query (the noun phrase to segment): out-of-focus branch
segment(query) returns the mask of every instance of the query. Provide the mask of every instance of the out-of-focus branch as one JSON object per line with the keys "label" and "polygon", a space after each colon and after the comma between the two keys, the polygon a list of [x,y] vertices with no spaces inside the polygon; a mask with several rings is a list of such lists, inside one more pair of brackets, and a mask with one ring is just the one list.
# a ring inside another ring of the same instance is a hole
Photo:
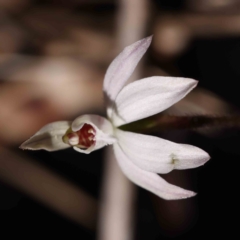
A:
{"label": "out-of-focus branch", "polygon": [[94,228],[96,219],[97,209],[97,202],[91,197],[69,182],[52,172],[28,159],[19,156],[6,149],[0,148],[0,179],[3,181],[24,192],[38,201],[53,209],[64,216],[88,228]]}
{"label": "out-of-focus branch", "polygon": [[235,127],[240,128],[240,116],[236,115],[237,116],[224,116],[204,115],[192,116],[194,115],[186,116],[172,116],[159,114],[152,117],[134,122],[120,127],[121,129],[126,131],[146,133],[156,133],[160,131],[164,131],[176,129],[184,129],[195,130],[205,128],[211,129],[214,128]]}
{"label": "out-of-focus branch", "polygon": [[203,0],[194,1],[190,0],[187,0],[186,3],[187,7],[190,9],[197,11],[205,12],[209,13],[216,12],[225,12],[223,13],[230,12],[235,12],[239,10],[240,4],[239,0],[207,0],[209,1]]}
{"label": "out-of-focus branch", "polygon": [[133,223],[132,223],[134,211],[133,202],[134,201],[135,189],[134,185],[125,177],[117,164],[113,151],[112,146],[107,149],[104,174],[104,180],[102,192],[102,199],[100,212],[99,225],[99,234],[98,239],[103,240],[128,240],[132,239],[133,231]]}
{"label": "out-of-focus branch", "polygon": [[[118,166],[114,155],[111,149],[109,147],[108,151],[106,163],[105,177],[103,185],[103,191],[101,209],[99,221],[99,240],[130,240],[133,236],[133,223],[134,209],[135,191],[135,187],[123,174]],[[148,12],[147,1],[143,0],[121,0],[119,3],[119,9],[117,18],[118,30],[117,34],[118,46],[121,50],[128,45],[142,38],[144,34]],[[135,71],[134,78],[137,79],[140,75],[139,71]]]}
{"label": "out-of-focus branch", "polygon": [[165,56],[173,57],[178,54],[182,52],[188,45],[191,40],[196,37],[200,38],[227,37],[240,36],[240,13],[230,14],[210,14],[184,13],[180,14],[162,14],[157,20],[155,25],[154,34],[154,47],[157,52]]}
{"label": "out-of-focus branch", "polygon": [[124,0],[120,0],[119,3],[119,11],[117,17],[118,30],[117,34],[117,38],[118,46],[119,50],[122,50],[122,48],[138,40],[143,37],[145,30],[147,20],[148,16],[148,1],[142,0],[130,0],[132,1]]}

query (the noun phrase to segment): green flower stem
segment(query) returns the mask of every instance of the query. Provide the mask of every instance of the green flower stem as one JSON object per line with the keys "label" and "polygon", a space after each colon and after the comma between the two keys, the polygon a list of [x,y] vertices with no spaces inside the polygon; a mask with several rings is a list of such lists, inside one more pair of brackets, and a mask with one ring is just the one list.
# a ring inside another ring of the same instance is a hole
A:
{"label": "green flower stem", "polygon": [[240,116],[209,116],[205,115],[191,116],[172,116],[160,114],[148,118],[137,121],[121,126],[120,129],[122,130],[141,133],[148,133],[157,132],[170,129],[197,129],[204,128],[227,127],[240,127]]}

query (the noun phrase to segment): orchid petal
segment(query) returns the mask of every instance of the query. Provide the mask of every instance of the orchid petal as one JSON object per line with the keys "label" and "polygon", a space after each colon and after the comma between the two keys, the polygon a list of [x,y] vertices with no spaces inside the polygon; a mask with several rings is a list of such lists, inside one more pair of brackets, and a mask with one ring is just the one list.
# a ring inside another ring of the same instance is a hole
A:
{"label": "orchid petal", "polygon": [[87,149],[82,149],[76,146],[72,147],[75,148],[73,149],[79,152],[88,154],[105,146],[108,145],[112,144],[116,142],[116,138],[113,135],[113,127],[111,123],[106,119],[100,116],[96,115],[82,115],[74,120],[72,123],[72,130],[75,132],[79,130],[83,127],[84,124],[90,124],[94,129],[96,133],[95,134],[95,144],[90,147]]}
{"label": "orchid petal", "polygon": [[112,120],[115,126],[119,126],[128,123],[141,119],[145,118],[158,113],[166,109],[184,97],[197,85],[197,81],[192,79],[187,78],[167,77],[150,77],[148,78],[142,79],[129,84],[123,88],[121,92],[118,95],[115,102],[115,110],[113,111]]}
{"label": "orchid petal", "polygon": [[202,165],[207,162],[210,158],[208,153],[197,147],[185,144],[179,144],[163,139],[157,137],[139,134],[130,132],[126,132],[121,130],[117,130],[116,135],[119,141],[120,146],[128,158],[130,160],[136,165],[143,170],[158,173],[167,173],[174,169],[186,169],[198,167]]}
{"label": "orchid petal", "polygon": [[108,68],[106,73],[105,76],[103,86],[103,90],[110,101],[114,101],[117,95],[126,83],[129,77],[130,77],[134,70],[136,66],[148,48],[151,42],[152,38],[152,36],[150,36],[134,43],[123,50],[112,62]]}
{"label": "orchid petal", "polygon": [[72,122],[64,121],[57,121],[59,122],[55,122],[48,124],[42,128],[34,135],[20,146],[20,148],[30,150],[38,150],[43,149],[49,151],[54,151],[69,148],[70,146],[62,141],[62,137],[70,127],[71,123]]}
{"label": "orchid petal", "polygon": [[148,172],[141,169],[131,162],[118,144],[114,144],[114,150],[116,158],[121,168],[124,173],[131,181],[140,186],[151,192],[164,199],[169,200],[188,198],[196,195],[196,193],[181,188],[168,183],[163,179],[155,173]]}

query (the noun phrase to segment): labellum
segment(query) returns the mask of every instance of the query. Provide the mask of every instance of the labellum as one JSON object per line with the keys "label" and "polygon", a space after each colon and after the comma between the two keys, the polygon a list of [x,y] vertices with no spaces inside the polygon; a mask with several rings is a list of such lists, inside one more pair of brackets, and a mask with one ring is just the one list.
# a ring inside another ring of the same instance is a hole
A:
{"label": "labellum", "polygon": [[67,132],[63,137],[63,141],[71,146],[75,146],[80,148],[81,149],[86,149],[94,145],[96,141],[95,140],[95,136],[96,132],[92,125],[85,123],[80,130],[76,131],[77,132],[67,131]]}

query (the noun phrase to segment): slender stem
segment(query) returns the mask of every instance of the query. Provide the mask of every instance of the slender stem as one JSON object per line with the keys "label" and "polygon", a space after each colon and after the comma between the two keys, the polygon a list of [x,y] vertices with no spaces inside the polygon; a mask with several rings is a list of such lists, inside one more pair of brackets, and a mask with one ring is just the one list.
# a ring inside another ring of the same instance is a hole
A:
{"label": "slender stem", "polygon": [[134,122],[120,127],[122,130],[136,132],[147,133],[156,132],[164,130],[175,129],[197,129],[203,128],[226,127],[240,127],[240,116],[211,116],[207,115],[191,116],[171,116],[159,114],[154,116]]}

